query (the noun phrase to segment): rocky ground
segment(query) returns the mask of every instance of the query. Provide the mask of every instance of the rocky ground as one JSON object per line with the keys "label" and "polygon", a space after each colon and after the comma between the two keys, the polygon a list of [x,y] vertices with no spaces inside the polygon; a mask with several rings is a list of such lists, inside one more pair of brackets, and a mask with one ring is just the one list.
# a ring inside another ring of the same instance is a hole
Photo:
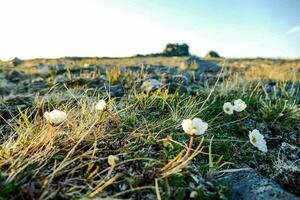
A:
{"label": "rocky ground", "polygon": [[[19,138],[13,126],[17,126],[20,112],[28,112],[38,107],[39,99],[54,93],[67,93],[72,89],[72,95],[78,100],[84,95],[97,94],[120,102],[134,94],[157,95],[156,91],[165,91],[169,94],[176,94],[181,98],[189,97],[199,99],[206,96],[212,95],[213,99],[207,112],[215,113],[215,109],[221,107],[223,102],[237,98],[246,99],[251,108],[241,119],[231,118],[235,123],[226,122],[224,136],[220,132],[213,134],[216,140],[214,147],[217,154],[223,154],[225,162],[230,162],[234,163],[231,167],[235,169],[250,168],[252,169],[210,176],[210,173],[201,174],[191,182],[192,186],[186,183],[179,183],[189,187],[195,187],[199,184],[204,186],[206,192],[203,198],[216,198],[225,199],[230,197],[234,199],[299,199],[300,191],[300,99],[299,74],[300,66],[298,61],[287,61],[265,60],[258,66],[260,61],[250,60],[228,60],[224,65],[224,60],[202,60],[196,57],[172,58],[168,60],[174,59],[177,63],[168,64],[154,60],[126,64],[116,59],[92,62],[87,58],[69,58],[58,60],[37,60],[14,63],[5,62],[1,63],[0,74],[0,143],[5,146],[10,138]],[[229,142],[231,140],[247,138],[247,130],[259,128],[264,134],[268,143],[269,151],[266,155],[258,152],[254,152],[243,146]],[[10,173],[5,166],[0,164],[1,179],[8,181]],[[9,191],[0,189],[0,199],[12,198],[13,196]],[[231,145],[225,150],[218,144],[218,140],[226,137],[231,138],[222,145]],[[63,95],[59,97],[59,105],[70,101],[70,96]],[[192,198],[190,189],[186,189],[184,194],[180,194],[183,199]],[[158,112],[158,117],[162,111],[156,109],[154,104],[154,110],[148,110],[147,116]],[[42,109],[35,112],[44,112],[50,102],[44,101]],[[282,66],[276,75],[273,68],[274,65]],[[130,198],[143,199],[140,193]],[[273,72],[273,78],[265,75]],[[221,120],[230,120],[225,115]],[[221,184],[220,180],[225,181],[225,187]],[[244,152],[234,152],[240,148]],[[254,76],[257,67],[259,73]],[[149,194],[148,198],[157,198]],[[2,162],[4,154],[0,154]],[[5,184],[0,184],[5,189]],[[175,198],[171,194],[170,199]],[[129,58],[126,62],[131,62]],[[3,145],[0,149],[5,149]],[[193,167],[198,168],[197,164]]]}

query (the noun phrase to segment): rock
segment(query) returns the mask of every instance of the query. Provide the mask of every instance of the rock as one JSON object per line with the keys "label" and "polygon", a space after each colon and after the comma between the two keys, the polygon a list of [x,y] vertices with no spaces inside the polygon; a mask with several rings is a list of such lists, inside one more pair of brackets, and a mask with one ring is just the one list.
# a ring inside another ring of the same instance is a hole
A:
{"label": "rock", "polygon": [[23,60],[20,59],[16,57],[12,60],[11,61],[12,65],[15,67],[23,63]]}
{"label": "rock", "polygon": [[160,78],[163,84],[165,84],[169,83],[170,78],[168,73],[162,73]]}
{"label": "rock", "polygon": [[27,105],[31,105],[31,104],[34,100],[34,96],[32,95],[19,95],[15,96],[9,96],[4,99],[4,102],[6,106],[10,106]]}
{"label": "rock", "polygon": [[170,82],[176,83],[182,85],[189,85],[191,83],[191,79],[186,76],[182,75],[174,75],[169,79],[171,79]]}
{"label": "rock", "polygon": [[11,95],[13,96],[8,96],[3,99],[3,104],[1,101],[0,104],[0,115],[3,117],[0,117],[0,124],[1,124],[3,120],[2,118],[6,119],[12,118],[12,116],[17,114],[19,111],[19,109],[23,109],[33,105],[34,99],[34,95],[17,95],[15,96]]}
{"label": "rock", "polygon": [[255,171],[256,170],[251,169],[251,170],[229,173],[224,179],[228,181],[231,188],[231,195],[232,193],[231,199],[236,200],[299,200],[299,198],[292,194],[286,191],[279,185],[272,180],[268,178],[262,176]]}
{"label": "rock", "polygon": [[31,93],[39,91],[40,93],[43,89],[47,88],[47,85],[45,81],[42,77],[38,77],[38,78],[31,79],[27,79],[20,82],[13,88],[12,87],[11,93],[14,94],[23,94],[29,92]]}
{"label": "rock", "polygon": [[66,74],[60,74],[56,76],[54,83],[64,83],[68,81],[68,76],[67,78]]}
{"label": "rock", "polygon": [[13,70],[9,72],[6,77],[8,80],[14,83],[17,83],[21,81],[22,79],[23,81],[25,77],[24,73],[21,72],[17,70]]}
{"label": "rock", "polygon": [[110,89],[109,95],[110,93],[110,97],[120,97],[124,96],[124,92],[125,93],[123,88],[122,85],[119,84],[117,85],[110,86],[109,90]]}
{"label": "rock", "polygon": [[133,66],[129,66],[125,67],[126,70],[137,73],[140,73],[141,69],[141,66],[137,65],[131,65]]}
{"label": "rock", "polygon": [[[209,73],[201,73],[197,74],[196,72],[195,76],[195,80],[202,83],[214,84],[217,80],[218,76],[217,74]],[[219,79],[219,81],[222,81],[222,79]]]}
{"label": "rock", "polygon": [[[0,127],[0,144],[1,144],[8,138],[12,136],[16,136],[15,137],[18,135],[13,133],[15,133],[12,126],[8,124],[4,123],[5,124],[1,124],[1,123],[1,119],[0,122],[1,126]],[[12,120],[8,120],[10,124],[14,124],[14,122]]]}
{"label": "rock", "polygon": [[58,70],[65,69],[66,68],[66,64],[62,63],[58,63],[56,66],[57,71]]}
{"label": "rock", "polygon": [[191,56],[181,64],[181,69],[185,70],[184,69],[184,68],[189,69],[195,70],[195,76],[198,76],[204,73],[208,73],[209,72],[215,74],[217,74],[221,69],[222,68],[218,65],[212,62],[202,60],[195,56]]}
{"label": "rock", "polygon": [[294,162],[298,160],[300,160],[300,148],[296,146],[288,144],[289,143],[283,142],[279,150],[279,159],[289,161]]}
{"label": "rock", "polygon": [[46,83],[44,79],[40,77],[39,77],[37,78],[36,78],[32,80],[31,81],[29,89],[34,92],[38,91],[47,87]]}
{"label": "rock", "polygon": [[143,70],[142,69],[143,73],[151,74],[154,74],[157,68],[157,66],[151,65],[145,65],[147,66],[142,65],[141,67]]}
{"label": "rock", "polygon": [[88,88],[96,88],[94,89],[102,87],[105,80],[102,79],[106,77],[104,76],[105,77],[100,77],[94,78],[87,80],[87,84]]}
{"label": "rock", "polygon": [[300,148],[296,146],[283,142],[280,147],[278,155],[278,159],[275,163],[274,169],[275,172],[274,177],[285,189],[298,195],[300,195],[300,190],[299,192],[300,184],[300,162],[299,164],[300,158]]}
{"label": "rock", "polygon": [[51,71],[51,70],[50,66],[46,64],[41,63],[37,65],[36,66],[38,73],[38,74],[43,75],[49,74]]}
{"label": "rock", "polygon": [[4,73],[0,73],[0,98],[2,95],[2,97],[9,94],[13,88],[14,88],[16,84],[14,83],[12,83],[8,82],[6,78],[5,77]]}
{"label": "rock", "polygon": [[169,84],[168,84],[167,88],[170,93],[173,93],[178,92],[180,94],[189,94],[189,91],[187,86],[181,84],[175,83],[174,82]]}
{"label": "rock", "polygon": [[201,61],[197,63],[198,67],[196,71],[196,76],[203,73],[207,73],[209,72],[214,74],[218,73],[221,69],[221,67],[220,67],[216,64],[212,62],[205,61]]}
{"label": "rock", "polygon": [[149,92],[154,91],[158,89],[162,88],[163,84],[159,80],[155,79],[149,79],[145,81],[144,81],[141,87],[142,90],[146,92]]}

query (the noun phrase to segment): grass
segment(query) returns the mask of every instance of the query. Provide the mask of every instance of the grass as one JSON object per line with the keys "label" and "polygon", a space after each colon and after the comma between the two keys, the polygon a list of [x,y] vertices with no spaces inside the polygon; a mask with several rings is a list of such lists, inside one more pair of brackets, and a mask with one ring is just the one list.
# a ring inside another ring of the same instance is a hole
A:
{"label": "grass", "polygon": [[[238,77],[218,84],[213,87],[202,88],[191,96],[171,94],[164,90],[146,94],[133,91],[121,98],[110,98],[107,94],[75,87],[73,88],[56,89],[55,85],[46,95],[36,98],[34,107],[21,110],[14,117],[15,124],[11,124],[16,136],[10,136],[0,145],[0,199],[82,199],[112,198],[157,199],[187,199],[192,194],[197,199],[228,199],[230,195],[228,184],[219,178],[225,173],[232,173],[237,170],[243,170],[240,164],[254,161],[268,165],[271,170],[277,162],[271,152],[276,152],[276,142],[267,141],[271,153],[263,154],[248,143],[248,131],[257,128],[257,124],[262,125],[261,132],[269,129],[272,137],[286,134],[287,130],[294,130],[296,125],[300,123],[300,103],[293,98],[295,91],[286,89],[289,83],[277,81],[272,94],[266,91],[264,80],[247,79]],[[194,117],[198,117],[209,123],[208,131],[202,136],[192,139],[181,129],[181,120]],[[248,105],[246,111],[229,116],[222,112],[222,103],[242,98]],[[43,117],[43,112],[55,109],[67,111],[67,120],[59,126],[50,126]],[[109,109],[103,112],[96,112],[93,108],[98,99],[106,99]],[[117,82],[120,76],[118,68],[112,68],[107,74],[111,83]],[[109,155],[116,155],[120,161],[114,166],[110,166],[107,161]],[[278,98],[277,90],[281,91],[282,98]]]}
{"label": "grass", "polygon": [[[58,103],[52,102],[49,106],[68,111],[68,120],[63,124],[57,127],[49,126],[37,110],[20,112],[15,130],[19,138],[11,138],[1,145],[1,169],[7,187],[15,187],[10,194],[9,188],[1,192],[2,196],[13,197],[17,198],[15,191],[20,189],[19,196],[30,187],[36,188],[33,195],[43,199],[63,194],[62,198],[79,197],[83,196],[90,197],[99,193],[103,196],[119,192],[124,195],[113,194],[117,196],[126,197],[132,189],[136,190],[141,187],[151,191],[155,187],[153,183],[157,182],[161,197],[166,198],[173,193],[163,190],[163,186],[173,179],[180,182],[173,186],[169,184],[167,190],[174,190],[180,184],[184,186],[189,178],[188,166],[196,155],[208,156],[202,152],[202,144],[187,157],[184,157],[188,136],[180,130],[181,119],[201,115],[202,101],[197,97],[183,97],[176,94],[167,94],[164,90],[148,96],[143,94],[133,95],[119,101],[112,98],[109,102],[110,110],[103,113],[94,112],[92,106],[100,97],[85,97],[79,100],[75,98],[73,103],[67,103],[57,107]],[[122,159],[113,169],[107,163],[108,155],[117,155]],[[41,99],[40,110],[47,110],[45,99]],[[126,194],[116,187],[122,185],[130,190]],[[172,137],[171,141],[166,141],[166,137]],[[10,186],[14,181],[19,184]],[[196,140],[195,145],[201,142]],[[110,188],[107,193],[103,191]],[[185,172],[180,174],[181,170]]]}

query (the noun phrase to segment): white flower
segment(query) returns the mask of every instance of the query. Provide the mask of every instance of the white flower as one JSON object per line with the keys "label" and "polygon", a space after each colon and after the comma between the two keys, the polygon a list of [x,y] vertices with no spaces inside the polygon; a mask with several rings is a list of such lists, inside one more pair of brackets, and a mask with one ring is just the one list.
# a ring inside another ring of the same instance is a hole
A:
{"label": "white flower", "polygon": [[241,112],[246,109],[247,105],[246,104],[243,100],[239,99],[234,101],[234,106],[233,107],[234,111],[239,112]]}
{"label": "white flower", "polygon": [[189,119],[186,119],[182,121],[182,127],[185,133],[192,135],[200,135],[204,134],[204,133],[207,129],[208,128],[208,124],[200,119],[198,118],[194,118],[193,120]]}
{"label": "white flower", "polygon": [[117,156],[111,155],[109,156],[108,157],[108,162],[110,166],[114,166],[119,162],[119,158]]}
{"label": "white flower", "polygon": [[256,147],[261,151],[263,152],[267,152],[267,147],[266,142],[263,135],[256,129],[252,130],[254,131],[249,131],[249,135],[250,143]]}
{"label": "white flower", "polygon": [[199,195],[198,194],[196,191],[192,191],[190,194],[190,198],[194,199],[195,198]]}
{"label": "white flower", "polygon": [[105,100],[99,100],[95,107],[96,110],[98,110],[102,111],[106,109],[107,107],[107,102],[106,104]]}
{"label": "white flower", "polygon": [[234,110],[234,106],[231,104],[233,103],[227,102],[225,104],[224,102],[223,109],[223,110],[226,114],[231,115],[232,115]]}
{"label": "white flower", "polygon": [[65,112],[64,111],[56,110],[56,109],[50,112],[46,112],[45,111],[44,116],[46,120],[46,121],[52,125],[57,125],[61,123],[65,120],[67,116]]}

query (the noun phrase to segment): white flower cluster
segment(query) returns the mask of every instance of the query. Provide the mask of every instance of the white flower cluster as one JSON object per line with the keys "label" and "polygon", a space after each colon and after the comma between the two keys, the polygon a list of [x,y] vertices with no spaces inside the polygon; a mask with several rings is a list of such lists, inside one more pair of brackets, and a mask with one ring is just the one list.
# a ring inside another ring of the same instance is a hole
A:
{"label": "white flower cluster", "polygon": [[[192,137],[196,135],[203,135],[207,129],[209,124],[203,121],[199,118],[195,118],[193,119],[186,119],[182,121],[182,127],[185,133],[189,134]],[[261,151],[263,152],[267,152],[268,148],[267,150],[266,140],[265,140],[263,135],[256,129],[252,130],[254,131],[249,131],[249,137],[250,143],[256,147]],[[243,100],[239,99],[234,101],[234,105],[230,102],[228,102],[224,103],[223,108],[224,112],[227,114],[231,115],[235,112],[233,111],[240,112],[241,112],[246,109],[247,105],[246,104]]]}
{"label": "white flower cluster", "polygon": [[[202,135],[205,133],[208,128],[208,123],[199,118],[195,118],[191,119],[186,119],[182,121],[182,127],[185,133],[189,134],[192,137]],[[249,137],[250,143],[256,147],[263,152],[267,152],[267,146],[264,137],[258,130],[254,129],[253,131],[249,131]],[[54,126],[60,124],[66,119],[67,115],[64,111],[56,110],[56,109],[52,111],[43,113],[45,118],[48,123]],[[240,99],[235,100],[233,105],[229,102],[224,103],[223,108],[224,112],[230,115],[235,111],[240,112],[246,109],[247,106],[245,102]],[[99,111],[104,111],[107,107],[107,103],[103,100],[99,100],[99,102],[95,105],[95,109]],[[116,165],[118,161],[118,157],[114,156],[110,156],[108,159],[108,163],[112,166]]]}
{"label": "white flower cluster", "polygon": [[[44,117],[48,123],[54,126],[57,125],[61,124],[66,118],[67,116],[66,112],[55,109],[54,110],[50,112],[46,112],[44,113]],[[99,100],[97,104],[95,105],[95,109],[99,111],[104,111],[107,107],[107,102],[106,104],[105,100]]]}
{"label": "white flower cluster", "polygon": [[223,108],[223,110],[226,114],[231,115],[235,112],[233,111],[240,112],[241,112],[246,109],[247,105],[246,104],[243,100],[239,99],[237,100],[235,100],[233,105],[231,102],[228,102],[224,103]]}

